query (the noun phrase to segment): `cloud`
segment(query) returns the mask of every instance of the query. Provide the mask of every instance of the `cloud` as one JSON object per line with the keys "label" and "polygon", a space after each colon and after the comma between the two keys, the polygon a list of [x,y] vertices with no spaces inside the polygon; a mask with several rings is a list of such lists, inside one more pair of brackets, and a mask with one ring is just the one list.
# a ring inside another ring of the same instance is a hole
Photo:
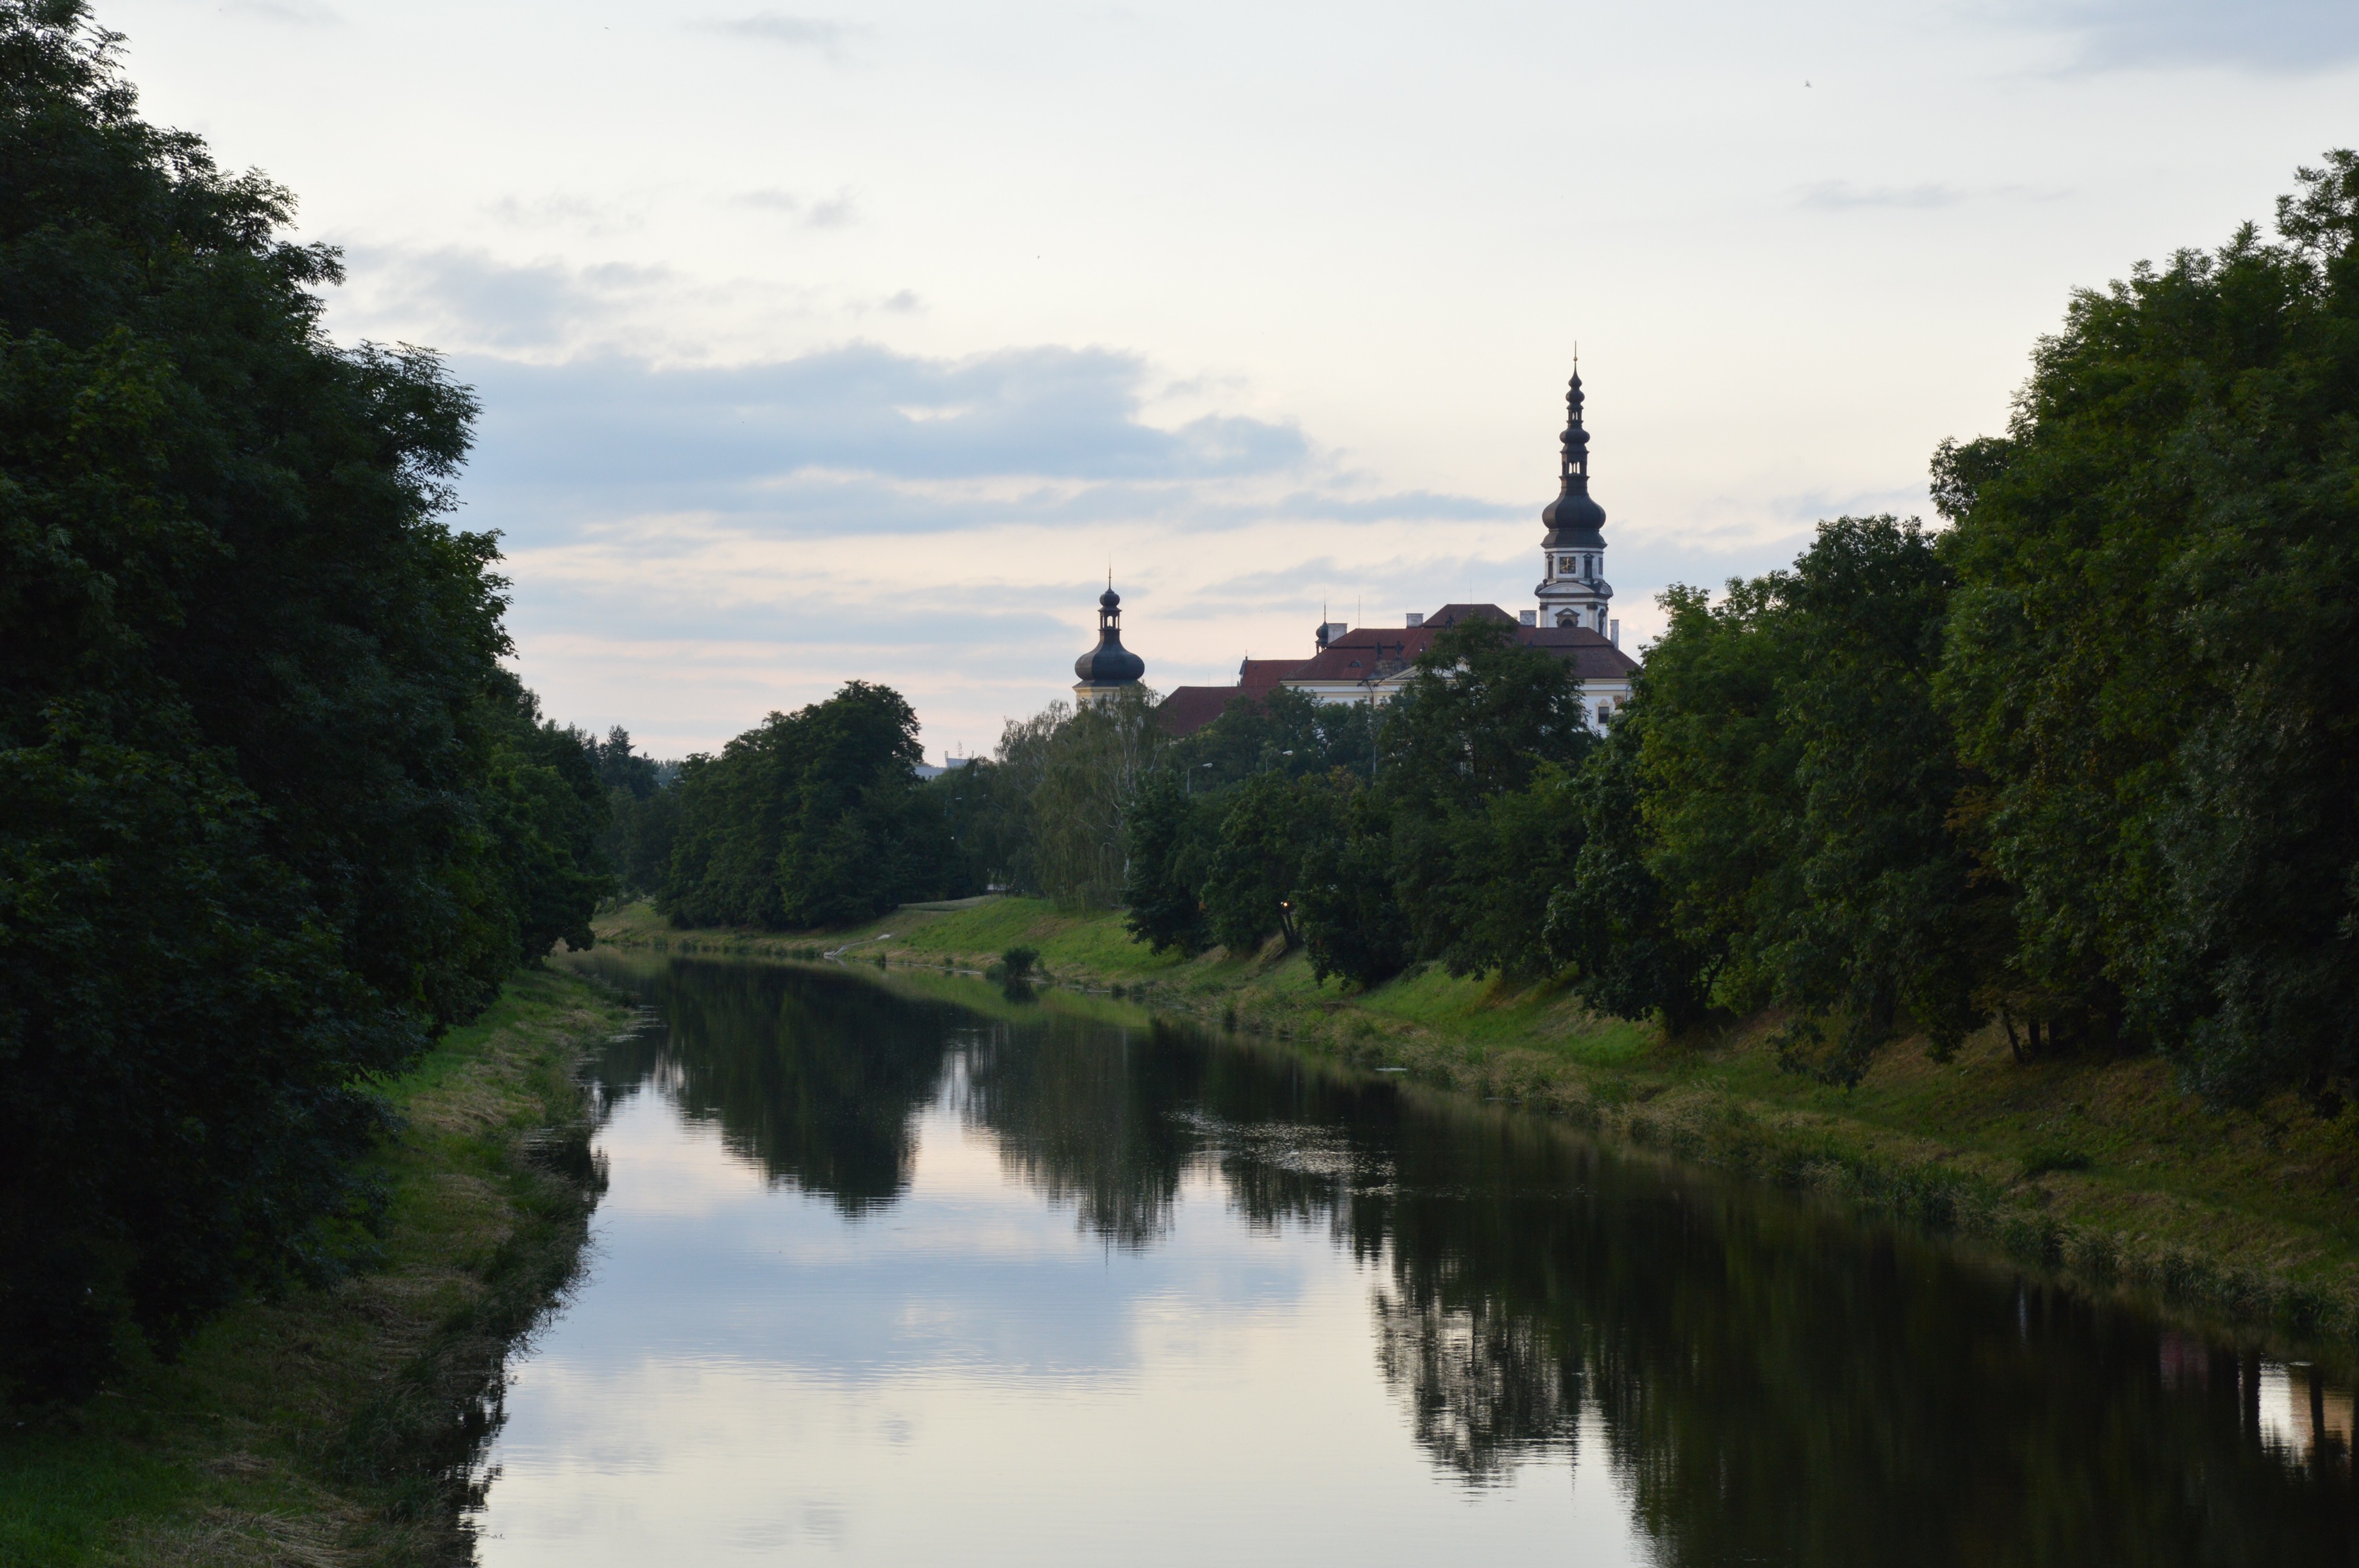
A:
{"label": "cloud", "polygon": [[390,330],[406,340],[430,342],[503,353],[524,353],[565,348],[593,324],[613,320],[617,309],[678,282],[670,269],[614,263],[577,268],[554,258],[520,264],[501,260],[479,249],[454,246],[422,252],[355,245],[347,254],[350,286],[333,304],[337,319],[367,330]]}
{"label": "cloud", "polygon": [[833,196],[815,201],[784,190],[766,189],[743,192],[731,198],[732,204],[795,217],[803,228],[830,229],[846,226],[857,220],[856,194],[849,188],[840,188]]}
{"label": "cloud", "polygon": [[312,0],[232,0],[221,8],[224,15],[248,17],[287,26],[339,27],[344,26],[344,17],[329,6]]}
{"label": "cloud", "polygon": [[855,203],[852,192],[847,189],[839,191],[836,195],[814,204],[804,218],[805,226],[812,228],[832,228],[843,226],[853,222],[855,215]]}
{"label": "cloud", "polygon": [[2227,67],[2267,73],[2298,74],[2334,69],[2359,59],[2359,6],[2347,0],[2070,0],[2025,13],[2035,25],[2071,35],[2076,69],[2095,71],[2163,66]]}
{"label": "cloud", "polygon": [[836,56],[846,41],[867,29],[829,19],[800,16],[767,10],[736,17],[710,19],[698,25],[705,29]]}
{"label": "cloud", "polygon": [[1841,210],[1869,207],[1931,208],[1949,206],[1966,199],[1966,192],[1947,185],[1924,184],[1904,187],[1881,186],[1863,188],[1841,180],[1820,181],[1799,188],[1796,193],[1799,206],[1826,210]]}
{"label": "cloud", "polygon": [[509,194],[491,203],[485,211],[504,223],[525,228],[540,229],[559,228],[592,235],[643,231],[647,224],[644,213],[612,201],[560,191],[527,199]]}
{"label": "cloud", "polygon": [[593,492],[611,498],[632,491],[673,507],[756,508],[788,519],[811,506],[831,517],[851,509],[886,528],[949,527],[978,508],[997,515],[1089,512],[1092,488],[1301,473],[1311,461],[1310,446],[1293,424],[1212,413],[1167,429],[1141,419],[1150,371],[1141,356],[1102,348],[1026,347],[950,360],[902,354],[874,344],[855,343],[788,360],[746,366],[662,368],[618,357],[540,365],[473,356],[455,361],[458,373],[478,385],[486,405],[473,486],[538,492],[546,501]]}
{"label": "cloud", "polygon": [[1977,201],[2047,201],[2063,198],[2069,191],[2020,185],[1992,186],[1972,189],[1930,182],[1904,185],[1859,186],[1844,180],[1829,180],[1799,186],[1793,191],[1798,206],[1819,211],[1845,211],[1865,209],[1940,209]]}
{"label": "cloud", "polygon": [[1101,346],[1027,345],[952,359],[858,342],[792,358],[737,366],[668,366],[618,354],[529,364],[514,355],[458,354],[451,367],[483,397],[477,450],[461,484],[461,526],[502,534],[523,671],[556,711],[589,723],[623,722],[674,753],[716,745],[768,710],[816,700],[853,675],[890,682],[918,703],[936,741],[987,745],[1006,715],[1031,713],[1063,690],[1074,655],[1088,646],[1096,581],[1112,559],[1153,684],[1226,679],[1241,651],[1306,646],[1322,594],[1348,619],[1357,600],[1390,625],[1484,581],[1487,552],[1529,550],[1538,496],[1513,505],[1421,490],[1392,491],[1340,465],[1296,425],[1194,404],[1188,418],[1154,419],[1171,377],[1145,355]]}

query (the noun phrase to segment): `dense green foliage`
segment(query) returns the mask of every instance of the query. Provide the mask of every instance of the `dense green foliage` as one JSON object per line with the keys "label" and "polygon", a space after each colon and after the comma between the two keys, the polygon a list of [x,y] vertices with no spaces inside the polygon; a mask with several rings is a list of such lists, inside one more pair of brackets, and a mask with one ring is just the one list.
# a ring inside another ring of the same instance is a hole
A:
{"label": "dense green foliage", "polygon": [[2017,891],[2006,988],[2010,1007],[2075,1037],[2150,1040],[2175,1052],[2191,1077],[2216,1094],[2245,1099],[2292,1082],[2322,1097],[2359,1076],[2359,156],[2339,151],[2278,206],[2279,244],[2264,243],[2249,224],[2216,253],[2187,252],[2074,300],[2063,332],[2042,343],[2007,435],[1941,449],[1936,496],[1957,525],[1945,550],[1962,579],[1940,689],[1963,757],[1988,779],[1973,803],[1978,852]]}
{"label": "dense green foliage", "polygon": [[1907,1028],[1950,1050],[1978,1022],[1971,859],[1950,826],[1965,780],[1931,695],[1953,578],[1918,526],[1878,517],[1828,522],[1791,571],[1732,584],[1718,604],[1686,588],[1664,595],[1671,619],[1588,788],[1599,815],[1600,844],[1556,905],[1553,943],[1595,1006],[1693,1019],[1708,998],[1742,1010],[1775,1004],[1792,1009],[1788,1060],[1840,1079],[1855,1078],[1875,1048]]}
{"label": "dense green foliage", "polygon": [[957,861],[940,796],[920,789],[915,769],[921,758],[916,717],[903,698],[887,688],[853,681],[833,697],[788,714],[773,713],[762,725],[731,741],[720,755],[687,758],[673,790],[676,815],[669,870],[657,898],[659,909],[681,925],[736,924],[788,929],[848,925],[909,899],[958,896]]}
{"label": "dense green foliage", "polygon": [[618,891],[627,895],[653,895],[668,877],[678,818],[679,795],[668,787],[676,781],[683,764],[660,761],[636,752],[627,730],[616,724],[603,741],[588,741],[586,750],[596,770],[608,809],[600,844],[606,860],[614,869]]}
{"label": "dense green foliage", "polygon": [[1130,930],[1142,941],[1190,953],[1211,944],[1248,952],[1275,937],[1307,946],[1317,973],[1374,985],[1420,956],[1440,960],[1457,974],[1541,974],[1552,967],[1542,937],[1549,898],[1571,877],[1584,833],[1571,771],[1595,744],[1575,680],[1561,661],[1518,643],[1508,625],[1475,618],[1449,628],[1425,652],[1398,698],[1373,711],[1365,704],[1324,705],[1291,690],[1234,703],[1214,723],[1169,747],[1137,792],[1128,826]]}
{"label": "dense green foliage", "polygon": [[317,289],[340,277],[333,252],[280,242],[292,198],[256,176],[222,176],[196,137],[147,126],[77,0],[0,0],[0,1398],[84,1390],[133,1329],[164,1348],[241,1290],[335,1269],[373,1204],[353,1167],[384,1124],[368,1080],[410,1062],[432,1035],[480,1008],[507,973],[561,936],[586,942],[604,812],[580,736],[548,724],[496,660],[506,648],[492,542],[441,523],[474,405],[421,350],[339,349],[320,332]]}

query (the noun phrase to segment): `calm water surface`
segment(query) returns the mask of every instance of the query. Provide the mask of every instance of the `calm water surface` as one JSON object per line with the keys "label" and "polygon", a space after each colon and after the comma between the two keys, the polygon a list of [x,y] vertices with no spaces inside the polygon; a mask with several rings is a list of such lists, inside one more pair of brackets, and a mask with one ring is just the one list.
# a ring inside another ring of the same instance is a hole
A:
{"label": "calm water surface", "polygon": [[479,1547],[487,1564],[853,1563],[2297,1563],[2355,1562],[2348,1393],[2310,1377],[1967,1264],[1929,1241],[1863,1226],[1787,1197],[1614,1159],[1549,1124],[1181,1029],[1092,1020],[1059,998],[1015,1008],[971,982],[895,982],[826,969],[593,954],[582,962],[639,993],[648,1026],[609,1044],[598,1067],[610,1173],[589,1281],[515,1370]]}

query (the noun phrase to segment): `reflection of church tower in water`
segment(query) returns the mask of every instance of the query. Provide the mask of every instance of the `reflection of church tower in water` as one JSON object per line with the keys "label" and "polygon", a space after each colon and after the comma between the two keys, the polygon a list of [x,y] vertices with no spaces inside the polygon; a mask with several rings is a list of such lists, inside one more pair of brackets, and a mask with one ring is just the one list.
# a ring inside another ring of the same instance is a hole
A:
{"label": "reflection of church tower in water", "polygon": [[1077,680],[1074,689],[1077,706],[1111,698],[1125,690],[1138,687],[1145,672],[1144,661],[1123,647],[1120,632],[1120,597],[1112,588],[1110,573],[1107,588],[1099,600],[1099,646],[1077,659],[1074,668]]}
{"label": "reflection of church tower in water", "polygon": [[1568,424],[1561,437],[1560,495],[1542,511],[1544,573],[1535,591],[1538,601],[1538,621],[1542,626],[1580,626],[1605,635],[1612,588],[1603,576],[1604,510],[1589,495],[1588,436],[1582,422],[1583,397],[1577,365],[1567,391]]}

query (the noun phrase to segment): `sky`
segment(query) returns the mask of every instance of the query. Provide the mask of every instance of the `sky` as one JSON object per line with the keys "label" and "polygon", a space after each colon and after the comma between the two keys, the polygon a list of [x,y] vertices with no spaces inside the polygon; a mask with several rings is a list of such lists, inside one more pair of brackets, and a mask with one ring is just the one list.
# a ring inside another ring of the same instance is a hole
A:
{"label": "sky", "polygon": [[929,755],[989,753],[1004,723],[1067,695],[1110,570],[1150,686],[1231,682],[1240,658],[1308,655],[1320,619],[1386,626],[1453,599],[1529,606],[1576,344],[1624,648],[1660,630],[1658,593],[1785,565],[1825,517],[1884,511],[1927,516],[1926,463],[1938,441],[2002,430],[2038,336],[2057,327],[2071,294],[2268,218],[2298,166],[2359,141],[2359,5],[2345,0],[1734,4],[991,4],[608,0],[95,0],[151,120],[201,133],[226,169],[260,168],[300,199],[298,238],[342,246],[349,272],[326,317],[335,338],[431,345],[483,400],[456,524],[501,534],[517,669],[556,719],[629,732],[658,757],[702,750],[856,678],[892,684],[919,713]]}

